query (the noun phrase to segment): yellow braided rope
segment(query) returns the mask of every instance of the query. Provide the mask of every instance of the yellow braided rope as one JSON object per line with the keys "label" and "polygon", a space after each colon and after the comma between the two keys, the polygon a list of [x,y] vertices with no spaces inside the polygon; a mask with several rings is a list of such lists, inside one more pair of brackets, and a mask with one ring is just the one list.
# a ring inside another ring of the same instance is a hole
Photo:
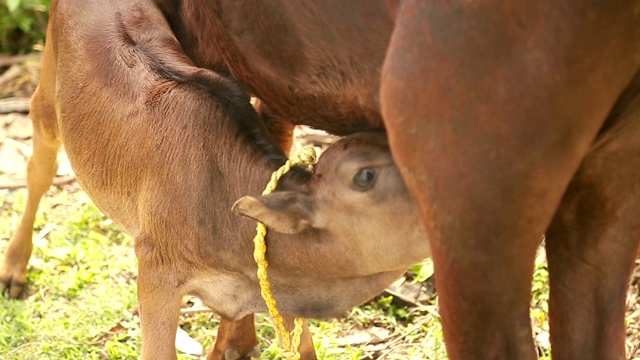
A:
{"label": "yellow braided rope", "polygon": [[[300,355],[298,349],[302,332],[303,319],[297,317],[294,321],[294,330],[290,333],[286,330],[283,319],[278,310],[270,288],[270,283],[267,277],[266,245],[265,238],[267,230],[264,224],[258,223],[256,229],[257,233],[253,241],[255,246],[253,255],[258,267],[257,274],[261,290],[261,294],[268,308],[269,313],[273,320],[275,325],[276,331],[282,342],[283,353],[283,357],[288,360],[300,360]],[[317,155],[313,148],[309,147],[303,149],[297,154],[288,160],[285,164],[272,174],[271,178],[262,195],[266,195],[274,191],[280,178],[290,170],[294,165],[310,165],[315,163]]]}

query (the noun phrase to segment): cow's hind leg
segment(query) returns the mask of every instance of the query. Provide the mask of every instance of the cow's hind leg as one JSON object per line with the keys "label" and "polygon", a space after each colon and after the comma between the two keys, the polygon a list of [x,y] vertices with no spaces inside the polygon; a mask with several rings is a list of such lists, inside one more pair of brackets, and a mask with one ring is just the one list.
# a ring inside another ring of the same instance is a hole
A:
{"label": "cow's hind leg", "polygon": [[31,116],[34,130],[33,139],[33,155],[28,159],[27,172],[27,185],[28,195],[25,209],[18,227],[8,245],[5,255],[5,259],[0,272],[0,289],[7,294],[9,298],[18,298],[23,291],[26,281],[26,268],[32,252],[32,237],[33,227],[39,203],[42,197],[51,185],[57,169],[56,157],[61,144],[58,135],[54,109],[45,88],[41,85],[34,95],[31,106]]}
{"label": "cow's hind leg", "polygon": [[550,315],[553,358],[557,360],[572,359],[594,359],[609,360],[625,358],[625,302],[629,279],[636,259],[640,237],[640,95],[640,76],[637,75],[635,100],[625,105],[620,115],[608,120],[609,124],[598,139],[592,152],[587,156],[572,182],[550,227],[547,236],[547,249],[550,273],[551,296],[550,301]]}

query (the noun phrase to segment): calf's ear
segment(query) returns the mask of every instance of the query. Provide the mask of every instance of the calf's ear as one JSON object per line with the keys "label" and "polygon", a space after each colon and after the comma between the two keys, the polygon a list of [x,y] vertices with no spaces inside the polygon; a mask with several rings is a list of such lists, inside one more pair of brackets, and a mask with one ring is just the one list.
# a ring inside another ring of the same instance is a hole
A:
{"label": "calf's ear", "polygon": [[291,234],[295,234],[311,227],[311,210],[312,212],[311,200],[308,195],[299,192],[281,191],[270,194],[257,197],[246,196],[240,199],[233,205],[232,210],[234,213],[248,217],[263,223],[269,228],[282,233]]}

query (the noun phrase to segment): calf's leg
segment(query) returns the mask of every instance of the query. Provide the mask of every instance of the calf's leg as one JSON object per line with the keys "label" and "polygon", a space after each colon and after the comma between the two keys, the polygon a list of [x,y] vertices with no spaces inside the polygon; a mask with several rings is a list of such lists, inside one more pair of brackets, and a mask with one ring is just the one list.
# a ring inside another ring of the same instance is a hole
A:
{"label": "calf's leg", "polygon": [[239,320],[235,321],[222,318],[220,323],[216,340],[215,345],[210,351],[206,360],[228,360],[247,359],[252,357],[256,358],[260,358],[260,352],[257,341],[254,323],[254,315],[250,314]]}
{"label": "calf's leg", "polygon": [[[300,343],[298,349],[301,356],[301,360],[315,360],[317,359],[314,348],[312,336],[309,329],[308,323],[305,319],[303,322],[303,331],[301,335]],[[283,318],[286,329],[290,332],[294,329],[294,323],[295,317],[283,315]]]}
{"label": "calf's leg", "polygon": [[135,251],[139,262],[137,283],[140,312],[142,347],[141,360],[164,359],[177,359],[175,344],[176,338],[176,330],[179,324],[180,304],[185,291],[180,285],[185,283],[185,276],[181,275],[177,269],[181,269],[181,265],[166,262],[170,258],[164,254],[162,245],[158,246],[150,236],[141,236],[136,239]]}
{"label": "calf's leg", "polygon": [[[257,343],[254,324],[254,315],[252,314],[236,321],[222,319],[218,331],[218,336],[216,340],[215,345],[208,354],[207,360],[243,360],[253,358],[260,358],[260,350]],[[298,350],[301,356],[301,360],[317,360],[314,348],[312,338],[307,321],[304,321],[302,333]],[[290,331],[293,329],[294,317],[287,316],[283,316],[286,328]]]}
{"label": "calf's leg", "polygon": [[20,222],[6,250],[4,262],[0,270],[0,290],[7,293],[9,298],[18,298],[23,291],[26,281],[26,268],[33,249],[32,240],[33,227],[39,203],[42,197],[50,187],[57,170],[56,156],[61,144],[58,135],[54,111],[41,84],[33,98],[31,108],[31,116],[34,130],[33,139],[33,153],[27,163],[27,189],[28,193],[26,205]]}

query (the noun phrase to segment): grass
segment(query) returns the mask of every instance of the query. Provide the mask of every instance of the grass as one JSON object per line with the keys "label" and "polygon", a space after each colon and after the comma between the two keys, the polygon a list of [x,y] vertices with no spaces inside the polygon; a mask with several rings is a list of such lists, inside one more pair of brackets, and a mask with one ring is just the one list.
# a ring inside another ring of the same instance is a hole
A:
{"label": "grass", "polygon": [[[30,262],[27,293],[22,301],[0,299],[0,359],[137,359],[140,349],[139,321],[136,308],[136,264],[131,238],[124,234],[96,208],[84,192],[72,184],[64,189],[52,188],[42,202],[34,232],[35,250]],[[353,310],[347,318],[328,321],[310,321],[318,358],[344,360],[369,359],[446,359],[442,333],[434,300],[408,308],[392,296],[381,296]],[[26,194],[25,190],[12,191],[0,190],[0,254],[4,250],[22,211]],[[207,349],[214,344],[219,318],[213,313],[196,313],[181,316],[181,328]],[[539,257],[533,286],[534,296],[532,315],[537,337],[549,330],[546,319],[548,293],[546,267],[543,257]],[[269,319],[260,314],[257,319],[257,330],[263,359],[280,359],[274,339],[275,335]],[[432,265],[427,262],[413,268],[414,278],[421,281],[432,272]],[[541,356],[548,359],[548,349],[541,345]],[[198,359],[198,356],[179,354],[180,359]]]}
{"label": "grass", "polygon": [[[111,359],[135,358],[139,347],[136,334],[131,337],[137,341],[123,342],[118,337],[102,338],[114,325],[126,318],[126,313],[136,305],[135,273],[136,265],[131,246],[131,239],[123,234],[97,210],[84,193],[55,190],[43,202],[41,215],[37,218],[34,254],[30,262],[29,285],[24,301],[0,300],[0,357],[7,359],[102,359],[106,353]],[[17,191],[6,195],[1,229],[3,249],[25,201],[25,191]]]}

